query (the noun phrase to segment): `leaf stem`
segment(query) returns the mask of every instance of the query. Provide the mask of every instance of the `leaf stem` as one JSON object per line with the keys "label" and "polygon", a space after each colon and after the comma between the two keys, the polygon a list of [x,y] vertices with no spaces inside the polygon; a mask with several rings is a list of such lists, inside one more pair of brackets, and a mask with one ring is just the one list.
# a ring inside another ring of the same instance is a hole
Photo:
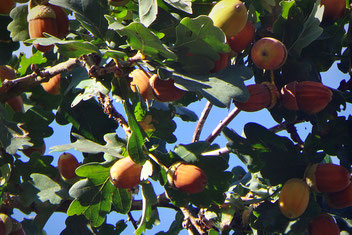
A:
{"label": "leaf stem", "polygon": [[199,141],[199,138],[206,120],[213,106],[213,104],[208,101],[205,106],[203,110],[200,118],[196,127],[193,137],[192,142],[196,142]]}

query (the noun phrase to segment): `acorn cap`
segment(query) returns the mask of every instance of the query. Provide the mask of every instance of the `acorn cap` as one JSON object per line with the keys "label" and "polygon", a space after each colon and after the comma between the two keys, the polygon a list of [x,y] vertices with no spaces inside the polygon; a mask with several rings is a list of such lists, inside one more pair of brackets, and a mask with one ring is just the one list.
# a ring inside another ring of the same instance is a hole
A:
{"label": "acorn cap", "polygon": [[276,104],[280,95],[275,85],[269,82],[263,82],[262,84],[266,86],[269,90],[271,95],[271,102],[269,106],[270,107],[266,107],[269,109],[273,108]]}
{"label": "acorn cap", "polygon": [[28,19],[27,17],[28,22],[32,20],[39,19],[49,18],[52,19],[56,19],[56,15],[54,10],[51,7],[43,5],[39,5],[29,10]]}

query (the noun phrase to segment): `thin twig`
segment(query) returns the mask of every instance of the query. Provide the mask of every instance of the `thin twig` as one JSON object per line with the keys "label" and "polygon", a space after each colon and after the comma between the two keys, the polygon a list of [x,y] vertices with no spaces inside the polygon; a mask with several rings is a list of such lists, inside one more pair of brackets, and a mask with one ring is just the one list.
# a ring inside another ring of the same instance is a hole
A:
{"label": "thin twig", "polygon": [[135,230],[137,230],[138,227],[136,219],[135,221],[131,213],[132,212],[128,212],[128,216],[129,220],[132,224]]}
{"label": "thin twig", "polygon": [[215,150],[207,152],[201,154],[201,156],[221,156],[221,155],[230,153],[230,150],[226,147],[225,147]]}
{"label": "thin twig", "polygon": [[203,110],[200,118],[196,127],[193,137],[192,142],[195,142],[199,141],[199,138],[206,120],[211,110],[213,105],[208,101],[205,106]]}
{"label": "thin twig", "polygon": [[206,141],[209,141],[207,142],[212,143],[218,135],[220,135],[221,132],[224,127],[225,127],[239,114],[241,110],[236,107],[224,118],[224,120],[219,123],[219,124],[207,138]]}
{"label": "thin twig", "polygon": [[105,95],[101,93],[99,93],[98,100],[99,102],[102,106],[104,110],[104,113],[108,115],[109,118],[113,118],[123,129],[124,130],[127,137],[128,138],[132,133],[130,128],[129,127],[128,123],[125,119],[115,108],[112,103],[112,101],[108,95]]}
{"label": "thin twig", "polygon": [[192,226],[196,229],[198,233],[202,235],[207,233],[200,225],[197,218],[194,217],[188,208],[184,207],[180,207],[181,210],[184,216],[184,227],[193,234],[192,230]]}

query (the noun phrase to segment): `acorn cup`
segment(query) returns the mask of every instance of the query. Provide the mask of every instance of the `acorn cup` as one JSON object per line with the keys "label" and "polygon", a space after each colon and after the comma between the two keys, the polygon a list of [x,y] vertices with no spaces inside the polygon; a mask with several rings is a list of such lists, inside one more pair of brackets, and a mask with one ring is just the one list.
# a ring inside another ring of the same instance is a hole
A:
{"label": "acorn cup", "polygon": [[337,209],[341,209],[352,206],[352,184],[350,183],[347,188],[346,188],[343,190],[338,192],[328,193],[326,195],[327,202],[330,207]]}
{"label": "acorn cup", "polygon": [[250,94],[249,98],[246,102],[242,102],[234,101],[234,103],[236,107],[243,111],[250,112],[255,112],[265,108],[271,109],[270,108],[274,107],[277,102],[279,95],[279,91],[278,93],[276,86],[273,84],[268,82],[264,82],[260,84],[258,84],[248,85],[247,87]]}
{"label": "acorn cup", "polygon": [[167,173],[168,182],[175,188],[185,193],[192,194],[198,193],[202,192],[205,188],[207,184],[207,177],[202,169],[194,165],[186,163],[176,163],[170,167]]}
{"label": "acorn cup", "polygon": [[320,215],[316,217],[310,222],[309,227],[309,234],[312,235],[338,235],[340,234],[340,230],[335,221],[333,217],[328,214],[324,213],[321,213]]}
{"label": "acorn cup", "polygon": [[136,163],[129,157],[125,157],[116,161],[112,167],[110,169],[110,180],[113,185],[117,188],[123,189],[127,189],[132,188],[136,186],[141,182],[140,178],[142,169],[143,167],[140,165]]}
{"label": "acorn cup", "polygon": [[300,110],[308,114],[314,114],[319,112],[323,110],[329,103],[332,99],[333,92],[329,88],[318,82],[308,81],[298,82],[294,81],[287,84],[281,90],[281,101],[284,107],[289,110]]}
{"label": "acorn cup", "polygon": [[309,186],[316,192],[337,192],[347,188],[350,183],[350,172],[342,166],[334,164],[328,163],[317,163],[319,164],[314,164],[308,167],[306,171],[306,181]]}
{"label": "acorn cup", "polygon": [[282,214],[288,218],[293,219],[297,218],[302,215],[305,211],[308,205],[309,199],[309,188],[305,181],[297,178],[292,178],[285,182],[281,190],[279,197],[279,207]]}
{"label": "acorn cup", "polygon": [[[43,32],[47,33],[54,36],[58,36],[58,31],[56,21],[56,16],[55,12],[51,7],[43,5],[38,5],[29,10],[28,18],[27,19],[29,23],[29,34],[31,39],[34,38],[39,38],[44,37]],[[34,45],[39,51],[44,52],[48,52],[52,50],[54,46],[52,45],[47,46],[43,46],[38,44],[34,44]]]}

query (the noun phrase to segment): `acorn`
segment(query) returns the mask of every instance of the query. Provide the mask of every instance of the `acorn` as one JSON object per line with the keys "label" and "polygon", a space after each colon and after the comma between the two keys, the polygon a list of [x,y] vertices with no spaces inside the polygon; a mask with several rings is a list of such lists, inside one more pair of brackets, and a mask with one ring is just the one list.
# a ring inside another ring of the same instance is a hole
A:
{"label": "acorn", "polygon": [[229,45],[234,52],[239,53],[248,47],[254,39],[255,33],[255,28],[252,22],[251,21],[247,21],[246,25],[240,32],[233,36],[228,38],[227,40]]}
{"label": "acorn", "polygon": [[[29,10],[28,18],[27,19],[29,23],[29,32],[30,38],[40,38],[45,36],[43,34],[44,32],[57,37],[58,36],[58,32],[56,22],[56,16],[55,12],[51,7],[43,5],[38,5]],[[52,50],[54,45],[44,46],[38,44],[34,44],[34,45],[39,51],[43,52],[47,52]]]}
{"label": "acorn", "polygon": [[129,1],[130,0],[108,0],[108,3],[112,6],[122,6],[126,5]]}
{"label": "acorn", "polygon": [[292,178],[285,182],[281,190],[279,197],[279,207],[282,214],[288,218],[293,219],[297,218],[302,215],[305,211],[308,205],[309,199],[309,188],[305,181],[297,178]]}
{"label": "acorn", "polygon": [[154,98],[155,96],[157,100],[164,102],[170,102],[175,101],[180,99],[184,96],[185,92],[185,91],[178,88],[174,85],[174,80],[171,78],[164,80],[160,79],[158,75],[154,74],[156,75],[151,76],[149,80],[150,86],[151,86],[154,93]]}
{"label": "acorn", "polygon": [[138,90],[142,97],[146,100],[151,100],[155,98],[154,95],[153,89],[149,82],[149,78],[152,76],[150,74],[140,69],[135,69],[135,70],[131,72],[129,76],[132,77],[132,80],[130,84],[132,90],[135,92]]}
{"label": "acorn", "polygon": [[220,57],[218,60],[214,61],[214,66],[211,71],[209,72],[214,73],[223,69],[229,65],[229,60],[230,54],[228,53],[219,53],[219,57]]}
{"label": "acorn", "polygon": [[75,172],[76,168],[77,168],[81,165],[80,164],[76,158],[75,156],[70,153],[63,152],[60,156],[57,163],[59,172],[61,176],[64,180],[68,180],[75,179],[77,176]]}
{"label": "acorn", "polygon": [[48,82],[45,82],[41,83],[41,85],[46,92],[53,95],[57,95],[60,94],[60,86],[61,74],[58,74],[50,78]]}
{"label": "acorn", "polygon": [[114,164],[110,169],[110,180],[113,185],[117,188],[124,189],[128,189],[136,186],[141,182],[140,178],[142,169],[142,166],[136,163],[129,157],[125,157],[125,158],[120,159],[114,163]]}
{"label": "acorn", "polygon": [[328,193],[326,195],[327,202],[329,206],[336,209],[340,209],[352,206],[352,184],[350,183],[347,188],[346,188],[343,190],[338,192]]}
{"label": "acorn", "polygon": [[314,114],[319,112],[323,110],[329,103],[332,99],[333,92],[329,88],[318,82],[308,81],[298,82],[294,81],[294,82],[289,83],[282,88],[281,93],[281,97],[282,97],[281,101],[283,105],[286,109],[293,110],[301,110],[309,114]]}
{"label": "acorn", "polygon": [[15,6],[16,5],[15,1],[11,0],[1,0],[0,9],[0,14],[7,15],[8,15]]}
{"label": "acorn", "polygon": [[167,173],[167,177],[170,184],[175,188],[181,191],[189,194],[193,194],[201,192],[204,190],[207,184],[207,177],[202,169],[194,165],[186,163],[176,163],[170,167]]}
{"label": "acorn", "polygon": [[41,147],[37,148],[39,147],[34,147],[32,146],[22,150],[23,154],[27,156],[28,157],[30,157],[32,153],[37,152],[41,154],[42,156],[45,152],[46,148],[46,144],[44,143]]}
{"label": "acorn", "polygon": [[250,96],[249,98],[246,102],[242,102],[234,101],[234,103],[236,107],[243,111],[250,112],[255,112],[265,108],[272,109],[270,108],[274,107],[277,102],[279,95],[279,91],[278,93],[276,86],[273,84],[268,82],[264,82],[260,84],[247,85],[249,86],[247,86]]}
{"label": "acorn", "polygon": [[48,4],[46,5],[50,7],[54,10],[56,17],[57,35],[58,38],[62,39],[66,37],[69,32],[69,26],[70,24],[68,16],[66,12],[62,7],[50,4]]}
{"label": "acorn", "polygon": [[340,234],[340,230],[335,221],[333,217],[328,214],[324,213],[321,213],[320,215],[316,217],[310,222],[309,227],[309,234],[312,235],[338,235]]}
{"label": "acorn", "polygon": [[[1,65],[0,68],[0,79],[2,83],[5,80],[13,80],[17,78],[17,74],[15,70],[11,66],[5,65]],[[23,100],[21,96],[14,96],[6,101],[11,107],[15,112],[20,112],[24,113],[24,111]]]}
{"label": "acorn", "polygon": [[342,190],[346,188],[350,183],[350,172],[342,166],[330,163],[317,163],[307,168],[306,173],[306,182],[314,191],[319,192],[337,192]]}

